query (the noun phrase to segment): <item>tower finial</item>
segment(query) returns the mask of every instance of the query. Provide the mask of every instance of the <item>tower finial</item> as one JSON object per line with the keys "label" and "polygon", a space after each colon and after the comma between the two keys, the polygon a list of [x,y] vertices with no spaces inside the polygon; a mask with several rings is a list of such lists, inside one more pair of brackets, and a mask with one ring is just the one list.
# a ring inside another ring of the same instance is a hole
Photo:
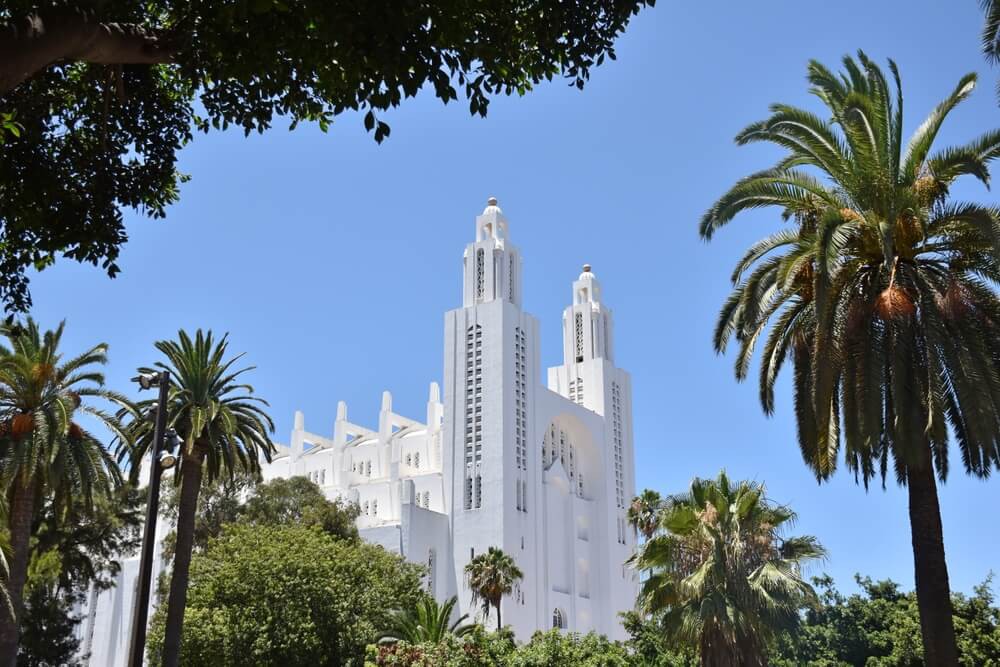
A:
{"label": "tower finial", "polygon": [[592,269],[592,268],[591,264],[587,263],[585,263],[582,268],[584,273],[590,273]]}
{"label": "tower finial", "polygon": [[498,206],[498,201],[496,197],[494,196],[490,196],[487,201],[487,205],[490,206]]}

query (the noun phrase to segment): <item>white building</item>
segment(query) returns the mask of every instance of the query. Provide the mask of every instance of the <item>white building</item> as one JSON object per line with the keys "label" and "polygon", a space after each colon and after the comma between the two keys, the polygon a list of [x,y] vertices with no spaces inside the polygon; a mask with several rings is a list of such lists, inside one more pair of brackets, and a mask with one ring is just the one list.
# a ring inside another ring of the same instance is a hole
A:
{"label": "white building", "polygon": [[[617,638],[625,637],[617,613],[634,607],[638,580],[624,564],[635,544],[625,521],[626,506],[635,493],[630,377],[614,365],[612,312],[602,303],[600,284],[587,265],[572,286],[572,303],[563,311],[563,362],[541,375],[538,320],[521,309],[522,271],[520,254],[510,240],[507,220],[493,198],[476,221],[476,238],[464,251],[463,306],[445,314],[444,397],[437,383],[431,383],[424,423],[393,413],[390,393],[383,393],[378,425],[371,429],[349,422],[346,404],[339,402],[332,437],[307,432],[302,412],[296,413],[290,442],[263,470],[264,479],[306,474],[330,496],[355,500],[362,511],[357,523],[362,537],[429,567],[428,586],[440,600],[457,594],[461,612],[475,615],[462,571],[473,556],[495,545],[514,558],[525,575],[516,592],[503,600],[502,618],[524,640],[536,630],[557,627],[583,632],[592,630]],[[125,665],[129,613],[137,566],[131,561],[125,563],[117,587],[95,599],[83,630],[92,665]]]}

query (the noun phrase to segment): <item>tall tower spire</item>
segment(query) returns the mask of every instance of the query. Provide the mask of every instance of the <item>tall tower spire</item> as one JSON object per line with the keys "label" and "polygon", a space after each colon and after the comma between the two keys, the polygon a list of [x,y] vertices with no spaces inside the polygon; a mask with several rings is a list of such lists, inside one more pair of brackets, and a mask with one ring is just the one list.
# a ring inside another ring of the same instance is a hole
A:
{"label": "tall tower spire", "polygon": [[564,364],[568,366],[596,359],[603,359],[613,363],[613,325],[611,311],[601,303],[601,290],[600,283],[592,272],[591,264],[584,264],[582,273],[573,284],[573,302],[564,313]]}
{"label": "tall tower spire", "polygon": [[510,243],[508,222],[495,197],[490,197],[482,214],[476,217],[476,240],[466,247],[464,263],[463,307],[497,300],[505,300],[520,307],[520,287],[521,259],[518,250]]}

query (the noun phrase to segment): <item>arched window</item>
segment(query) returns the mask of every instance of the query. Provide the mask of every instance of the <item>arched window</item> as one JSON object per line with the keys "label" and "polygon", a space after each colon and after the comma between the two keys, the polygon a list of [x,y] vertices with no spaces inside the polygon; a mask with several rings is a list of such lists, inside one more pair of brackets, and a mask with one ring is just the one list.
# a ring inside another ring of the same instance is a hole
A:
{"label": "arched window", "polygon": [[555,608],[553,612],[552,628],[561,629],[565,627],[565,622],[564,617],[562,612],[559,608]]}
{"label": "arched window", "polygon": [[372,461],[368,460],[365,465],[365,473],[367,476],[371,476],[372,469],[371,462]]}
{"label": "arched window", "polygon": [[429,508],[429,492],[424,491],[423,496],[423,507],[425,508]]}
{"label": "arched window", "polygon": [[365,501],[363,505],[363,513],[367,515],[369,514],[369,502]]}
{"label": "arched window", "polygon": [[377,517],[378,512],[378,508],[377,499],[372,500],[372,515]]}
{"label": "arched window", "polygon": [[411,454],[407,454],[405,460],[407,466],[413,465],[412,464],[412,456]]}
{"label": "arched window", "polygon": [[419,468],[420,466],[420,456],[419,452],[413,454],[413,467]]}

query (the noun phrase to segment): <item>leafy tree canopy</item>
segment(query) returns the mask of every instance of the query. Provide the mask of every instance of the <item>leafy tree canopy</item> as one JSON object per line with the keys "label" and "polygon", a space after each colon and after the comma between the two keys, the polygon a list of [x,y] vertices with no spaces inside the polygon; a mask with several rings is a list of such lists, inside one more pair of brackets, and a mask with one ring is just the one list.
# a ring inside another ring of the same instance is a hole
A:
{"label": "leafy tree canopy", "polygon": [[656,0],[512,1],[335,2],[324,0],[155,0],[139,3],[122,0],[12,0],[0,9],[0,299],[12,310],[30,306],[25,269],[48,267],[58,255],[102,266],[112,277],[120,270],[115,260],[127,236],[123,223],[123,208],[159,219],[178,197],[178,185],[186,178],[176,170],[176,154],[192,137],[193,131],[239,127],[246,133],[266,131],[280,115],[294,128],[301,121],[315,121],[323,131],[344,111],[363,111],[364,125],[380,143],[390,133],[380,114],[427,88],[445,103],[464,95],[471,113],[485,116],[492,96],[525,93],[540,82],[561,76],[582,89],[593,67],[615,56],[613,44],[635,13]]}
{"label": "leafy tree canopy", "polygon": [[520,647],[506,663],[510,667],[629,667],[632,663],[624,645],[609,640],[605,637],[591,632],[585,635],[566,633],[554,629],[547,632],[536,633],[528,643]]}
{"label": "leafy tree canopy", "polygon": [[[867,577],[855,577],[862,592],[846,596],[837,591],[831,577],[814,578],[815,585],[822,590],[820,606],[807,612],[798,632],[786,634],[779,638],[771,663],[776,667],[790,667],[806,664],[822,667],[836,667],[852,665],[918,667],[924,664],[919,615],[915,593],[901,591],[899,585],[889,580],[874,581]],[[953,593],[952,602],[960,665],[968,667],[1000,664],[1000,609],[996,608],[991,577],[975,588],[971,597]]]}
{"label": "leafy tree canopy", "polygon": [[[230,478],[224,476],[212,481],[205,481],[199,497],[195,521],[194,546],[195,551],[203,551],[211,539],[221,535],[226,525],[236,523],[277,526],[291,524],[318,528],[331,536],[350,541],[359,540],[355,521],[359,512],[356,505],[339,499],[331,501],[326,498],[318,486],[305,477],[299,476],[286,479],[277,479],[264,483],[244,474]],[[164,513],[168,518],[176,519],[180,490],[180,486],[170,486],[163,501]],[[176,533],[172,531],[164,538],[163,545],[165,556],[172,557]]]}
{"label": "leafy tree canopy", "polygon": [[34,556],[28,570],[21,621],[22,632],[18,646],[17,663],[23,667],[46,667],[50,665],[61,665],[74,666],[80,664],[76,659],[80,646],[80,641],[76,635],[76,629],[81,620],[74,607],[84,599],[83,591],[73,589],[62,589],[59,582],[68,573],[60,561],[56,551],[46,551]]}
{"label": "leafy tree canopy", "polygon": [[554,630],[535,633],[527,644],[517,645],[509,628],[490,633],[485,632],[480,625],[463,638],[448,636],[437,642],[410,643],[400,642],[389,646],[369,647],[368,667],[630,667],[638,664],[625,645],[594,633],[582,635]]}
{"label": "leafy tree canopy", "polygon": [[[367,645],[375,642],[379,630],[387,624],[392,608],[416,605],[423,595],[421,588],[422,567],[407,563],[378,546],[336,539],[316,528],[300,526],[229,525],[221,537],[211,540],[207,549],[192,560],[180,660],[184,665],[222,667],[261,664],[286,666],[361,665]],[[150,631],[148,657],[152,666],[160,665],[166,611],[162,606],[155,612]]]}
{"label": "leafy tree canopy", "polygon": [[314,482],[303,476],[297,476],[286,479],[279,478],[256,486],[239,512],[239,520],[257,525],[281,525],[294,523],[309,527],[315,527],[332,536],[351,541],[359,540],[355,522],[359,513],[358,505],[339,499],[329,500]]}
{"label": "leafy tree canopy", "polygon": [[646,615],[633,611],[622,613],[622,620],[624,628],[630,637],[628,643],[635,667],[698,667],[700,663],[697,651],[682,645],[668,637],[662,630],[662,615]]}
{"label": "leafy tree canopy", "polygon": [[120,568],[119,559],[125,554],[134,553],[141,541],[140,528],[145,500],[145,492],[129,485],[124,485],[109,495],[95,496],[93,505],[88,509],[62,494],[46,498],[36,517],[32,541],[32,560],[41,558],[43,554],[52,553],[61,564],[57,583],[61,589],[84,589],[94,583],[100,590],[110,587]]}

